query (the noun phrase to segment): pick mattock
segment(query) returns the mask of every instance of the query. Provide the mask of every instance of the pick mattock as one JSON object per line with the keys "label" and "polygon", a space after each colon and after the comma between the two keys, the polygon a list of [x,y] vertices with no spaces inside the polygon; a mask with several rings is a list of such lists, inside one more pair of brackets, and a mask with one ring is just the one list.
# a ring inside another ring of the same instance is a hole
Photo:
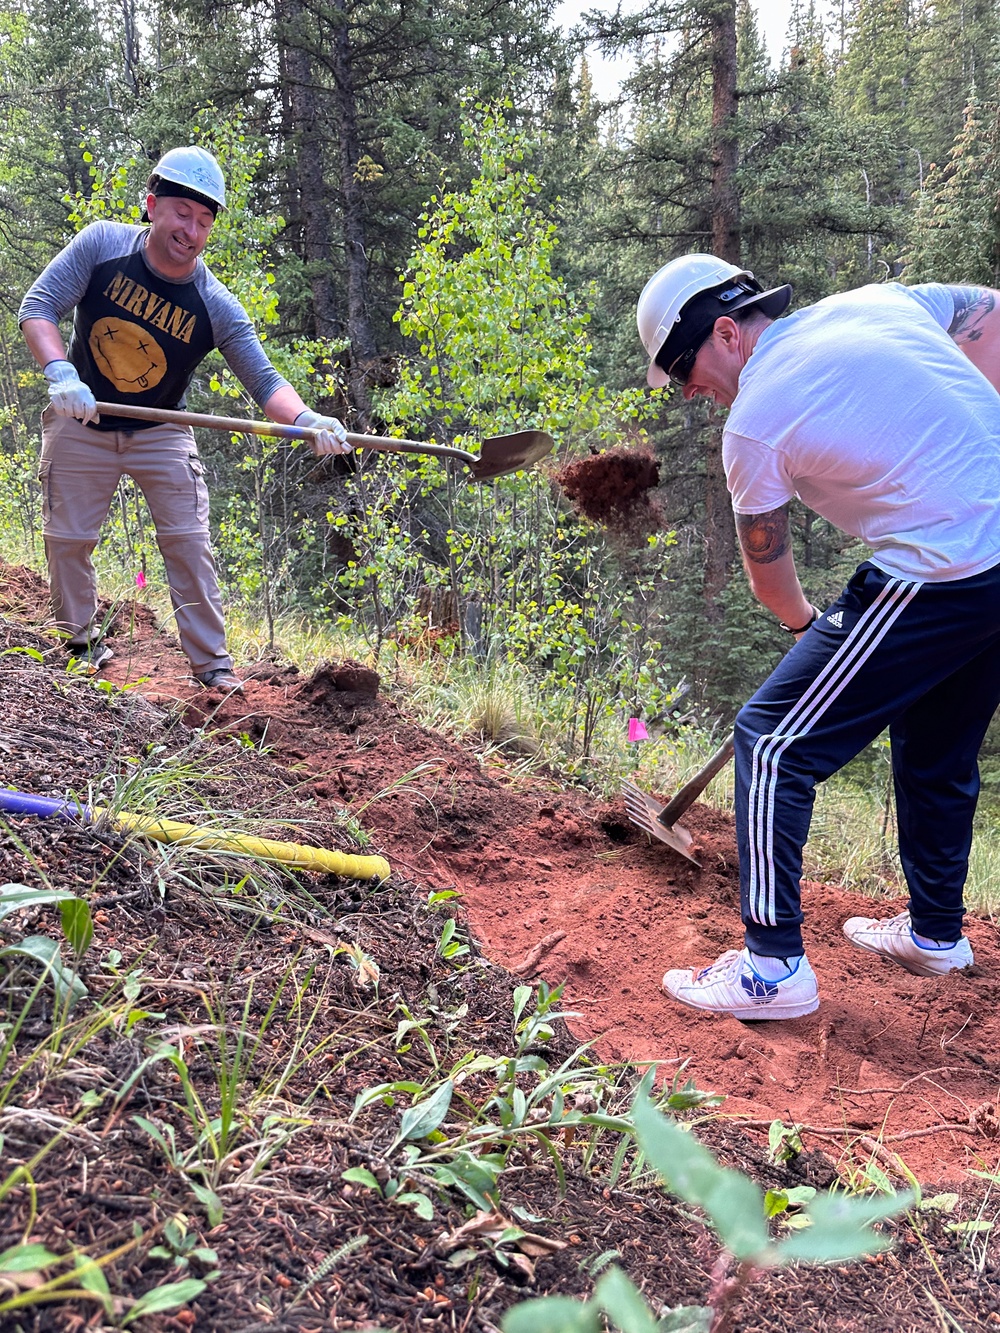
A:
{"label": "pick mattock", "polygon": [[732,732],[721,747],[697,773],[664,805],[631,782],[623,783],[623,791],[627,812],[631,821],[652,837],[660,840],[698,866],[701,864],[693,853],[694,838],[688,830],[676,822],[691,806],[711,781],[732,758],[734,751],[734,740]]}
{"label": "pick mattock", "polygon": [[[382,452],[397,452],[423,454],[458,460],[468,465],[474,481],[483,482],[527,468],[552,451],[554,444],[552,436],[542,430],[523,430],[508,435],[492,437],[483,441],[478,456],[456,447],[409,440],[347,433],[347,439],[354,447]],[[97,402],[98,413],[161,423],[204,427],[232,432],[296,440],[309,440],[317,433],[315,429],[239,418],[228,418],[207,414]]]}

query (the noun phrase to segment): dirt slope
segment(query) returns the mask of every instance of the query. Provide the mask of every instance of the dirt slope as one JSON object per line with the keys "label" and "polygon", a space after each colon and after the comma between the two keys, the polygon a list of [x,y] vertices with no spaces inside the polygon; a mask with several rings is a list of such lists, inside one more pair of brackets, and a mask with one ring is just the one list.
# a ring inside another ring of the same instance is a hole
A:
{"label": "dirt slope", "polygon": [[[975,918],[967,926],[978,960],[969,974],[924,981],[850,948],[840,933],[843,919],[868,909],[865,901],[834,886],[808,883],[805,890],[807,950],[820,981],[823,1002],[817,1014],[794,1022],[746,1024],[699,1015],[667,1001],[658,985],[666,966],[701,965],[740,941],[736,852],[731,822],[721,813],[697,806],[688,820],[703,851],[701,871],[631,828],[620,804],[606,805],[542,782],[511,788],[501,766],[484,771],[474,754],[413,723],[390,698],[365,692],[366,680],[322,671],[307,681],[293,669],[252,668],[244,695],[223,699],[192,686],[174,640],[157,632],[147,609],[120,619],[107,678],[121,685],[145,677],[142,689],[151,701],[183,700],[190,725],[208,721],[265,742],[325,814],[346,803],[365,807],[360,819],[400,872],[428,888],[458,888],[468,921],[486,956],[515,972],[567,984],[566,1001],[579,1039],[595,1039],[605,1059],[661,1060],[668,1075],[684,1064],[699,1086],[727,1094],[724,1111],[763,1135],[771,1119],[796,1120],[811,1128],[806,1142],[833,1155],[867,1135],[878,1137],[928,1184],[961,1181],[968,1166],[996,1166],[1000,1056],[1000,943],[993,923]],[[45,616],[43,583],[25,571],[6,570],[0,583],[0,608],[37,621]],[[882,906],[888,916],[902,904]]]}

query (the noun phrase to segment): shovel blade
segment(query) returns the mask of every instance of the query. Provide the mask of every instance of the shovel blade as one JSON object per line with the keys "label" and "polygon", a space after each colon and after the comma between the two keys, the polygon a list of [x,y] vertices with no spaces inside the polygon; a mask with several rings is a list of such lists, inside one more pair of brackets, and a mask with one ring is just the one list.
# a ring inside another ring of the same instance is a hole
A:
{"label": "shovel blade", "polygon": [[554,444],[552,436],[542,430],[525,430],[507,435],[486,439],[482,444],[479,457],[470,466],[473,477],[478,483],[528,468],[552,451]]}
{"label": "shovel blade", "polygon": [[666,807],[632,783],[626,781],[622,788],[627,811],[630,821],[654,838],[664,843],[700,868],[701,864],[693,853],[694,840],[689,831],[679,824],[663,825],[658,818]]}

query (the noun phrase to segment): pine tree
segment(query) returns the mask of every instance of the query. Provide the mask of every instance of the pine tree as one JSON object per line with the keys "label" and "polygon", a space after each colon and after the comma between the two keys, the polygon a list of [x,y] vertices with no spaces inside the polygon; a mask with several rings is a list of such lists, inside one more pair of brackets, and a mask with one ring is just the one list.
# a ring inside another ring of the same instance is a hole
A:
{"label": "pine tree", "polygon": [[914,141],[922,153],[924,162],[943,162],[963,127],[965,109],[971,90],[985,99],[992,98],[1000,72],[1000,11],[994,0],[928,0],[921,14],[915,42],[917,58],[913,96]]}
{"label": "pine tree", "polygon": [[905,256],[907,280],[984,284],[994,287],[1000,283],[1000,104],[994,101],[982,107],[974,95],[966,106],[963,124],[942,167],[931,163],[917,205],[910,245]]}

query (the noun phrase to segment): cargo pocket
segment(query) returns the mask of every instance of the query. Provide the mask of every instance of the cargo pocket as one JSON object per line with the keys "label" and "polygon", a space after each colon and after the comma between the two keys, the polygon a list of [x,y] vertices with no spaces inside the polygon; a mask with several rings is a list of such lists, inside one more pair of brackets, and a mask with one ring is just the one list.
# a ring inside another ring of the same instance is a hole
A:
{"label": "cargo pocket", "polygon": [[209,496],[206,483],[204,466],[198,454],[191,453],[188,458],[188,465],[194,492],[194,509],[197,522],[200,528],[207,530],[209,526]]}
{"label": "cargo pocket", "polygon": [[47,528],[51,520],[51,459],[42,459],[39,464],[38,479],[41,490],[43,528]]}

